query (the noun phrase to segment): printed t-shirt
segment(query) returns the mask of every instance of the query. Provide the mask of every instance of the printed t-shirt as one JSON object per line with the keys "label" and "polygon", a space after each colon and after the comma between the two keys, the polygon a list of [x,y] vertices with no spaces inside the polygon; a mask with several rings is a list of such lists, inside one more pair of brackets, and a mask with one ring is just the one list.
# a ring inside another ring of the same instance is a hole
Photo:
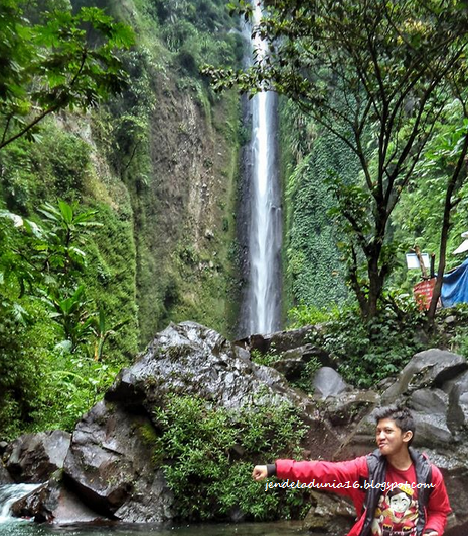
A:
{"label": "printed t-shirt", "polygon": [[[416,475],[413,463],[407,470],[403,471],[397,469],[390,465],[387,468],[385,481],[386,483],[386,489],[381,495],[375,513],[371,528],[371,532],[372,536],[416,536],[416,527],[418,519],[418,490],[416,486]],[[392,486],[392,484],[397,484],[397,486]]]}

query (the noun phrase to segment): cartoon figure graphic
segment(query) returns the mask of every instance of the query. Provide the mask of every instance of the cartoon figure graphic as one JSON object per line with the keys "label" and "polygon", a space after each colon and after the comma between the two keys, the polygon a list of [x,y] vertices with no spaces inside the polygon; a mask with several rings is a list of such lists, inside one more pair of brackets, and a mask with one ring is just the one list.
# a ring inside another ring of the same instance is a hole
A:
{"label": "cartoon figure graphic", "polygon": [[418,514],[418,508],[417,501],[413,500],[414,490],[408,484],[401,484],[394,489],[389,491],[386,496],[382,496],[377,507],[371,529],[373,536],[414,536]]}

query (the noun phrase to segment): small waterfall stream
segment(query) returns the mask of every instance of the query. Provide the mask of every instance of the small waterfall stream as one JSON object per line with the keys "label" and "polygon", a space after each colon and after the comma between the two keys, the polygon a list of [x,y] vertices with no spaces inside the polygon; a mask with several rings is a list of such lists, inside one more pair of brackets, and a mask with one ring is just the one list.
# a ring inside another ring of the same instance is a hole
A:
{"label": "small waterfall stream", "polygon": [[[251,180],[249,201],[250,206],[249,253],[250,286],[246,299],[245,311],[247,316],[245,329],[250,333],[268,333],[280,329],[281,315],[281,254],[282,232],[281,196],[278,171],[277,128],[277,95],[273,92],[261,92],[252,99],[252,135],[250,160],[251,164]],[[253,48],[260,57],[268,53],[266,43],[257,36],[253,43]],[[254,25],[260,21],[262,14],[262,7],[253,0],[255,11]]]}
{"label": "small waterfall stream", "polygon": [[11,516],[10,509],[12,504],[30,492],[37,488],[39,484],[7,484],[3,485],[0,485],[0,524],[17,519]]}

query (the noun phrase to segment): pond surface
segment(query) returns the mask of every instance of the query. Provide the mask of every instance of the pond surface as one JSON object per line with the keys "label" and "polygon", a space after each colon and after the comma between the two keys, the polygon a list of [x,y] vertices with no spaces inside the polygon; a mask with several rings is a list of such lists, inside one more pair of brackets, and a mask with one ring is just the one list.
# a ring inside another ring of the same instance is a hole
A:
{"label": "pond surface", "polygon": [[12,520],[0,524],[0,536],[311,536],[307,531],[302,530],[300,522],[255,523],[235,524],[221,524],[183,525],[167,527],[142,525],[132,525],[113,527],[88,527],[84,526],[66,527],[56,527],[36,524],[31,522]]}
{"label": "pond surface", "polygon": [[[57,526],[40,524],[11,517],[10,507],[14,502],[34,489],[38,484],[11,484],[9,485],[0,485],[0,536],[311,536],[308,532],[303,530],[301,522],[251,523],[238,524],[230,523],[208,524],[150,525],[125,525],[99,526],[93,525]],[[314,536],[321,536],[315,533]]]}

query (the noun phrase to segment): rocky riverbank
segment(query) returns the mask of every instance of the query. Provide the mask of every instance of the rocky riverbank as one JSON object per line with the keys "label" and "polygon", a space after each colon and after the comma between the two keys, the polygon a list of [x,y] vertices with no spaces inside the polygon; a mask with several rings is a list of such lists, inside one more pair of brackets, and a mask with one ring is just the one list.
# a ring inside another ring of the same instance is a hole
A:
{"label": "rocky riverbank", "polygon": [[[153,447],[145,438],[144,430],[150,430],[157,436],[159,427],[154,415],[169,393],[195,395],[215,406],[237,410],[256,402],[274,407],[284,402],[293,404],[309,430],[301,445],[310,458],[344,459],[370,452],[374,445],[373,423],[368,415],[376,405],[403,401],[414,410],[418,427],[414,446],[425,451],[444,473],[454,513],[447,536],[456,536],[468,528],[468,500],[464,492],[468,484],[468,472],[465,461],[468,451],[468,364],[463,357],[436,349],[417,354],[397,378],[387,382],[388,386],[382,393],[354,390],[341,379],[327,355],[307,342],[312,328],[253,337],[233,344],[214,331],[192,322],[184,322],[167,328],[159,333],[133,366],[122,370],[103,400],[94,406],[77,424],[71,435],[58,431],[21,437],[9,444],[1,446],[3,463],[0,467],[0,482],[45,482],[42,486],[15,504],[13,510],[16,515],[54,523],[87,522],[101,520],[143,523],[165,522],[173,519],[173,494],[168,488],[163,471],[154,466]],[[311,511],[305,522],[309,528],[340,534],[352,521],[353,513],[348,504],[329,494],[313,492]],[[324,364],[312,380],[315,387],[314,395],[309,395],[291,386],[288,381],[312,356]],[[273,344],[279,357],[273,368],[259,365],[251,361],[251,350],[267,352]]]}

